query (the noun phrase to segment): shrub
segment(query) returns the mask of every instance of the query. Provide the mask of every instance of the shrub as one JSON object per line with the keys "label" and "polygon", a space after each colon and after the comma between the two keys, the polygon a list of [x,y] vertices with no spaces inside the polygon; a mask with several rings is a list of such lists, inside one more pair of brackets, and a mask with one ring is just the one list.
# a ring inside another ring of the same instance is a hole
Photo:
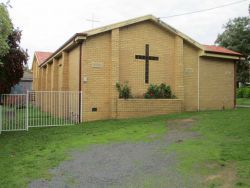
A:
{"label": "shrub", "polygon": [[240,87],[242,88],[238,88],[237,91],[237,98],[250,98],[250,87]]}
{"label": "shrub", "polygon": [[238,89],[237,90],[237,94],[236,92],[237,98],[243,98],[243,90],[244,89],[240,88]]}
{"label": "shrub", "polygon": [[159,92],[158,90],[158,86],[156,85],[150,84],[150,86],[148,88],[147,92],[145,94],[145,98],[157,98],[158,96],[158,92]]}
{"label": "shrub", "polygon": [[170,86],[167,85],[163,83],[159,85],[159,86],[155,84],[150,84],[150,85],[147,90],[147,91],[144,96],[144,97],[149,99],[152,98],[176,98],[176,96],[172,94],[172,92]]}
{"label": "shrub", "polygon": [[130,98],[132,97],[131,92],[131,90],[129,86],[128,87],[128,82],[127,82],[124,84],[116,83],[116,87],[119,93],[119,98],[123,98],[125,99]]}
{"label": "shrub", "polygon": [[245,88],[244,92],[243,93],[243,98],[250,98],[250,88]]}

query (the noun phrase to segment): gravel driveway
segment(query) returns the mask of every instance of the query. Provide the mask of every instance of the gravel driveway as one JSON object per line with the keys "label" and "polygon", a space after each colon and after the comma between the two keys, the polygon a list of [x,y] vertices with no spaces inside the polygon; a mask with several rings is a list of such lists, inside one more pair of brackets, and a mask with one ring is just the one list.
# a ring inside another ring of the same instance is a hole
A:
{"label": "gravel driveway", "polygon": [[[71,157],[71,160],[62,162],[58,167],[51,170],[53,177],[50,181],[39,179],[30,183],[29,188],[42,188],[46,187],[61,188],[72,187],[95,188],[118,187],[124,188],[141,187],[169,187],[173,188],[178,187],[200,187],[196,178],[190,176],[185,177],[179,173],[176,167],[178,162],[175,153],[167,153],[166,148],[171,144],[180,142],[196,137],[198,134],[182,128],[184,123],[180,123],[176,128],[171,128],[169,132],[160,139],[149,142],[126,143],[122,143],[99,145],[94,145],[83,151],[74,151],[70,153]],[[190,122],[185,123],[190,124]]]}

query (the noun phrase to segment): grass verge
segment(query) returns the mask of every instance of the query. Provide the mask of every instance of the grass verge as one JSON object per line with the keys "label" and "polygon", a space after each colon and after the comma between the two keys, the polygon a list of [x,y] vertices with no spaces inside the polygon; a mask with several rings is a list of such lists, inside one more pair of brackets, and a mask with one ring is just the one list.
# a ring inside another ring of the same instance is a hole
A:
{"label": "grass verge", "polygon": [[231,110],[220,112],[216,111],[204,112],[197,114],[193,113],[193,117],[197,120],[192,130],[199,132],[200,136],[199,138],[190,140],[179,144],[172,145],[169,149],[171,151],[176,151],[179,153],[180,159],[179,167],[182,172],[190,174],[190,173],[202,176],[206,178],[203,186],[214,187],[219,187],[229,182],[233,184],[225,187],[250,187],[250,115],[250,109],[239,109],[235,110]]}
{"label": "grass verge", "polygon": [[250,107],[250,98],[237,98],[236,102],[238,106],[239,105],[249,105]]}

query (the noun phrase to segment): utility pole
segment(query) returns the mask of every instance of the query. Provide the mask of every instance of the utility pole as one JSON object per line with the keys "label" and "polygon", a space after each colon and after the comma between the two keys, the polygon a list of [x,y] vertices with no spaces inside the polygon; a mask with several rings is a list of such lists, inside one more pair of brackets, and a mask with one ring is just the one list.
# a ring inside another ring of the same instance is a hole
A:
{"label": "utility pole", "polygon": [[100,22],[100,21],[95,19],[94,16],[94,14],[92,14],[92,18],[91,19],[87,19],[85,20],[91,22],[92,30],[94,27],[94,23]]}

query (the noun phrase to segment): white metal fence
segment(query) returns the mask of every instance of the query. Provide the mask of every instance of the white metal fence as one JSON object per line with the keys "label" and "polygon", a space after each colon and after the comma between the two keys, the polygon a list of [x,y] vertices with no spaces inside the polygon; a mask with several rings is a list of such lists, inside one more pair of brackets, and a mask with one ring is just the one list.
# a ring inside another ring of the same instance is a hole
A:
{"label": "white metal fence", "polygon": [[73,125],[82,122],[82,92],[70,91],[28,91],[27,94],[5,94],[1,95],[0,116],[0,131],[14,131],[27,130],[31,127],[41,127],[56,126]]}
{"label": "white metal fence", "polygon": [[0,114],[1,119],[0,124],[0,132],[3,131],[10,131],[27,130],[26,107],[27,104],[26,103],[27,96],[24,94],[4,94],[1,96],[1,100],[2,104],[0,108]]}

